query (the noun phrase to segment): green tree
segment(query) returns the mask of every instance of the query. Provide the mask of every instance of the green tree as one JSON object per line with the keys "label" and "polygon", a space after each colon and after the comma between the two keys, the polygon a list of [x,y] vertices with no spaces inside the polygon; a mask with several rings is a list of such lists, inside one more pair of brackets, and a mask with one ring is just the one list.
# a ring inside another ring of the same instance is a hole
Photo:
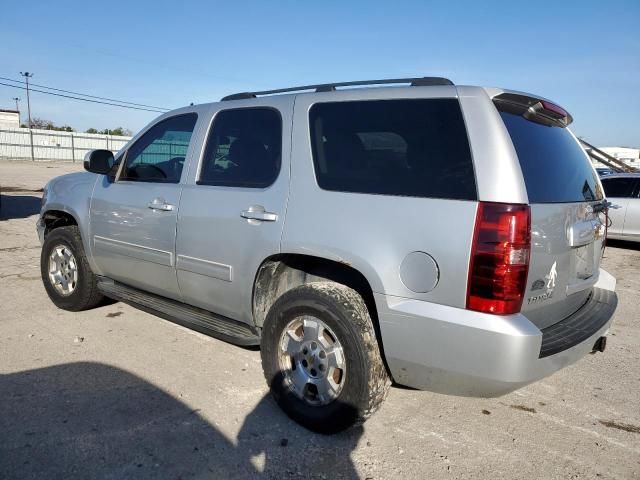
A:
{"label": "green tree", "polygon": [[94,134],[95,134],[99,133],[97,129],[93,128],[90,128],[86,130],[85,133]]}
{"label": "green tree", "polygon": [[122,127],[118,127],[114,129],[105,129],[99,132],[99,133],[117,136],[131,136],[132,132],[128,129]]}
{"label": "green tree", "polygon": [[61,126],[56,126],[52,121],[36,117],[32,118],[32,128],[35,128],[56,131],[60,131],[73,132],[74,130],[73,128],[67,125]]}

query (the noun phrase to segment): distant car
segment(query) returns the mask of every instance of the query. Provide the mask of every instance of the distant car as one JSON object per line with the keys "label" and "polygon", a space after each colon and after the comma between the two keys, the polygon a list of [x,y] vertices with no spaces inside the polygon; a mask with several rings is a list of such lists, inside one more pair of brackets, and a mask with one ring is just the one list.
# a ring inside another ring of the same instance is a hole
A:
{"label": "distant car", "polygon": [[611,223],[608,229],[608,238],[640,242],[640,173],[625,173],[623,174],[612,174],[601,179],[607,200],[613,204],[609,209],[609,216]]}
{"label": "distant car", "polygon": [[599,176],[602,177],[610,175],[614,173],[611,169],[602,167],[598,167],[600,168],[596,168],[596,170]]}

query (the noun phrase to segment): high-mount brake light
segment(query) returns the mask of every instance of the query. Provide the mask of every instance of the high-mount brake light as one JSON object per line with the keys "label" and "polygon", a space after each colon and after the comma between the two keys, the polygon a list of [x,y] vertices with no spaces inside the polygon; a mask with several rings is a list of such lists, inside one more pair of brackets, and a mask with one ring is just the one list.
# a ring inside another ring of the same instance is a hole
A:
{"label": "high-mount brake light", "polygon": [[558,105],[547,100],[543,100],[537,97],[514,93],[506,92],[493,97],[493,101],[499,110],[518,115],[520,115],[529,120],[547,125],[566,127],[573,122],[572,116],[563,108]]}
{"label": "high-mount brake light", "polygon": [[568,117],[568,112],[559,106],[550,102],[542,100],[541,103],[543,110],[547,112],[560,118],[564,118]]}
{"label": "high-mount brake light", "polygon": [[480,202],[478,206],[470,262],[466,305],[467,309],[494,314],[510,314],[520,312],[525,292],[528,272],[531,243],[530,227],[531,223],[529,205]]}

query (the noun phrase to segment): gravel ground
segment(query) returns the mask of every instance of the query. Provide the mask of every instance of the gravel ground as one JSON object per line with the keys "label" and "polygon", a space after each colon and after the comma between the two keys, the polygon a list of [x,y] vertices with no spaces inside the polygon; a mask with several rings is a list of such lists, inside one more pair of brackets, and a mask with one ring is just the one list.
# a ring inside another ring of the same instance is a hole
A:
{"label": "gravel ground", "polygon": [[118,302],[88,312],[72,313],[56,309],[46,295],[39,277],[39,246],[34,228],[39,208],[39,190],[48,178],[82,168],[77,164],[10,162],[0,162],[0,183],[3,191],[0,218],[0,478],[395,478],[640,478],[640,330],[638,322],[640,287],[640,247],[618,243],[607,249],[604,267],[617,277],[620,305],[605,354],[592,355],[547,379],[498,399],[458,398],[394,387],[380,411],[359,429],[331,437],[312,434],[289,421],[270,399],[262,376],[258,351],[240,348],[193,332]]}

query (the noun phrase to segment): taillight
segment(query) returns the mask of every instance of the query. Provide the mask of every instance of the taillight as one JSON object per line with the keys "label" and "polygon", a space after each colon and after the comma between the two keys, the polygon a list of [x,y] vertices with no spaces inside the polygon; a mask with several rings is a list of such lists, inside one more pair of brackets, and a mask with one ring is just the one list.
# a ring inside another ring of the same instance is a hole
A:
{"label": "taillight", "polygon": [[478,207],[471,254],[467,292],[467,309],[496,314],[508,314],[520,312],[522,304],[527,280],[530,252],[530,209],[528,205],[479,202]]}

